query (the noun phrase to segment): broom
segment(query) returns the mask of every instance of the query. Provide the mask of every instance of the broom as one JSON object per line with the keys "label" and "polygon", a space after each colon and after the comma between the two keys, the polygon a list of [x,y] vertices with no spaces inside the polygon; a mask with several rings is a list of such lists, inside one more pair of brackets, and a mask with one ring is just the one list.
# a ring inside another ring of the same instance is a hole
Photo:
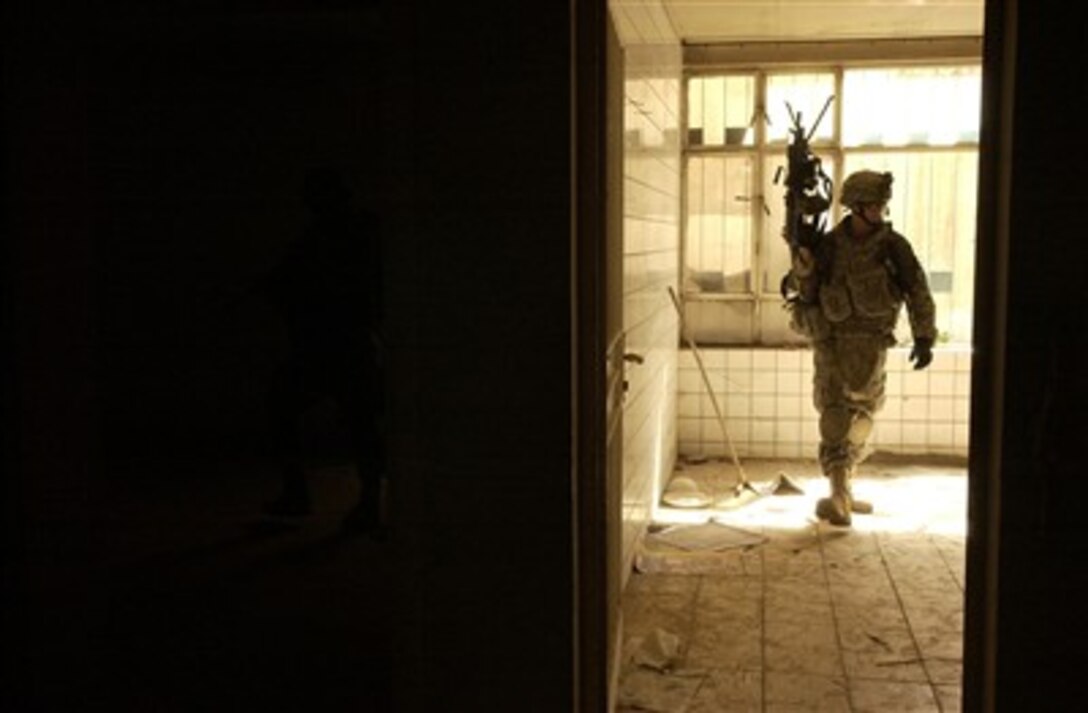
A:
{"label": "broom", "polygon": [[669,286],[667,290],[679,317],[681,336],[688,345],[700,372],[726,444],[737,472],[737,480],[728,498],[716,503],[716,507],[728,509],[744,506],[758,498],[774,494],[800,494],[804,491],[783,473],[779,474],[774,482],[765,490],[758,489],[751,484],[744,470],[728,432],[724,418],[699,351],[694,339],[689,335],[684,323],[682,306],[673,288]]}

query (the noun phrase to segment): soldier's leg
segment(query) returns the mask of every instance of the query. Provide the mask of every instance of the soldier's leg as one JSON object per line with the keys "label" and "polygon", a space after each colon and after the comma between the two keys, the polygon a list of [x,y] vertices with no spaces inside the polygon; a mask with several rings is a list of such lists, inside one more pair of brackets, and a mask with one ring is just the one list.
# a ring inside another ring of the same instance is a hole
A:
{"label": "soldier's leg", "polygon": [[845,396],[852,415],[847,437],[851,466],[857,466],[868,454],[868,439],[871,434],[875,416],[881,409],[885,401],[886,363],[886,337],[875,335],[855,338],[843,343],[839,358],[845,385]]}
{"label": "soldier's leg", "polygon": [[824,474],[830,479],[831,495],[818,502],[817,515],[838,525],[851,524],[850,512],[870,514],[873,505],[853,498],[851,482],[857,464],[863,458],[873,423],[872,416],[882,407],[884,396],[884,361],[885,349],[883,341],[870,338],[840,338],[832,342],[819,345],[815,351],[814,399],[820,415],[820,461]]}
{"label": "soldier's leg", "polygon": [[841,342],[837,358],[844,381],[845,396],[850,414],[850,421],[846,436],[846,445],[849,465],[846,470],[844,487],[852,512],[867,514],[873,512],[871,503],[854,498],[851,485],[857,466],[868,454],[868,439],[871,434],[875,415],[882,407],[885,401],[886,359],[887,337],[880,335],[861,335]]}
{"label": "soldier's leg", "polygon": [[847,438],[851,423],[851,416],[841,369],[837,359],[835,342],[823,341],[814,344],[814,367],[813,396],[814,404],[819,414],[820,442],[818,456],[822,471],[830,481],[830,495],[817,503],[816,515],[837,525],[847,525],[851,524],[850,505],[845,492],[846,475],[850,465],[850,451]]}

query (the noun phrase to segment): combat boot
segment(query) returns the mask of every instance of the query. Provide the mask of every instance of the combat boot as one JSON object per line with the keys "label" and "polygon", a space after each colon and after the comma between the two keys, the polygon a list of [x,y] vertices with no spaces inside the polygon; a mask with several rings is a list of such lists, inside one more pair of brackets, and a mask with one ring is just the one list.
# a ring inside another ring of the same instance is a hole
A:
{"label": "combat boot", "polygon": [[830,497],[821,498],[817,503],[816,514],[818,518],[827,520],[833,525],[847,527],[851,525],[851,500],[848,483],[849,477],[849,471],[845,468],[837,467],[832,469],[828,476],[831,487],[831,493]]}
{"label": "combat boot", "polygon": [[851,522],[850,513],[863,514],[870,514],[874,511],[872,504],[868,501],[853,498],[851,484],[854,468],[850,468],[836,468],[828,475],[831,485],[832,493],[830,497],[820,499],[817,504],[816,513],[819,518],[828,520],[833,524],[841,526],[849,526]]}
{"label": "combat boot", "polygon": [[871,502],[864,500],[860,500],[854,497],[852,489],[852,483],[856,474],[856,466],[851,466],[847,474],[847,480],[846,485],[847,493],[849,497],[851,506],[851,511],[856,514],[871,514],[873,511],[873,506]]}

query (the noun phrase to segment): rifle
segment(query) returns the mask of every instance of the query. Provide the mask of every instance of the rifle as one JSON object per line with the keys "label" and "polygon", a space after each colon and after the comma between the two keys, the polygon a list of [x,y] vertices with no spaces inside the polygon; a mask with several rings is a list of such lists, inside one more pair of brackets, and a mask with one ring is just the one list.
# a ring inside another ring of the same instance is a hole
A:
{"label": "rifle", "polygon": [[[786,194],[785,199],[786,212],[783,236],[790,248],[792,258],[802,246],[815,255],[817,245],[826,233],[827,215],[831,203],[832,181],[823,170],[821,160],[811,152],[809,142],[834,98],[833,94],[828,99],[812,127],[807,133],[803,125],[801,112],[795,112],[790,104],[786,104],[792,124],[790,142],[787,148]],[[783,277],[780,289],[783,297],[790,303],[798,297],[787,284],[789,274]],[[783,169],[779,166],[774,182],[778,183]]]}

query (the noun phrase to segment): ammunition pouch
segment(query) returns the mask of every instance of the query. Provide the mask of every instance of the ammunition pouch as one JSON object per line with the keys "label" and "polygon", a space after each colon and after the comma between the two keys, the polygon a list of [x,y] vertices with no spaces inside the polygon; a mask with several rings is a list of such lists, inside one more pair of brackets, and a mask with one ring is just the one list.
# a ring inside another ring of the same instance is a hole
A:
{"label": "ammunition pouch", "polygon": [[847,281],[854,308],[860,316],[870,318],[881,318],[890,317],[897,314],[900,305],[900,301],[893,287],[890,274],[884,265],[880,264],[864,273],[856,275],[847,275]]}
{"label": "ammunition pouch", "polygon": [[845,321],[853,312],[849,290],[845,284],[825,284],[820,286],[819,301],[822,314],[830,323],[839,323]]}

